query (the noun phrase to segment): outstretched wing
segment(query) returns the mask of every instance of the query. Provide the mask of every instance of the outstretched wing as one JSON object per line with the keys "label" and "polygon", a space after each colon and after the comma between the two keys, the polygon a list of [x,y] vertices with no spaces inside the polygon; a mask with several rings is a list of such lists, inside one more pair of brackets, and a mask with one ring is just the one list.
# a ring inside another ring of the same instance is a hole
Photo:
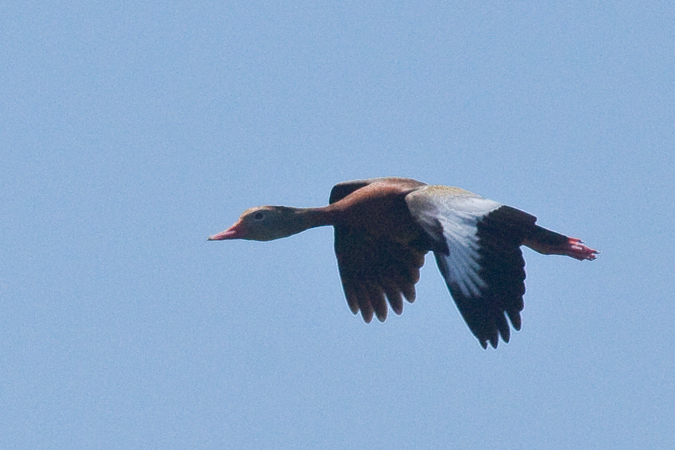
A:
{"label": "outstretched wing", "polygon": [[[350,308],[355,315],[360,310],[365,322],[371,322],[374,313],[380,322],[385,320],[388,312],[387,300],[396,314],[402,314],[404,297],[411,303],[415,298],[415,284],[419,279],[419,270],[424,263],[424,256],[429,249],[429,238],[410,214],[404,196],[412,190],[426,185],[411,179],[389,177],[345,182],[335,186],[331,192],[330,203],[335,203],[353,194],[348,200],[351,210],[360,209],[359,204],[371,203],[363,209],[368,209],[368,214],[360,213],[335,225],[335,250],[344,291]],[[372,191],[359,195],[358,190],[377,182],[379,186],[376,193]],[[394,230],[406,230],[398,235]]]}
{"label": "outstretched wing", "polygon": [[488,342],[496,348],[500,335],[505,342],[509,341],[510,331],[506,315],[516,330],[520,330],[525,278],[524,262],[520,248],[525,236],[532,232],[536,218],[519,210],[488,200],[464,190],[440,186],[430,186],[409,194],[406,198],[412,214],[432,237],[447,246],[447,252],[435,251],[436,261],[457,306],[468,326],[485,349]]}
{"label": "outstretched wing", "polygon": [[335,228],[335,249],[341,279],[349,307],[354,314],[360,310],[364,320],[368,323],[372,320],[374,312],[379,321],[386,320],[388,308],[385,295],[394,313],[401,315],[403,308],[403,296],[410,302],[415,301],[415,285],[420,276],[419,269],[424,265],[424,256],[427,251],[415,246],[397,242],[383,237],[377,238],[363,229],[353,227],[341,226]]}

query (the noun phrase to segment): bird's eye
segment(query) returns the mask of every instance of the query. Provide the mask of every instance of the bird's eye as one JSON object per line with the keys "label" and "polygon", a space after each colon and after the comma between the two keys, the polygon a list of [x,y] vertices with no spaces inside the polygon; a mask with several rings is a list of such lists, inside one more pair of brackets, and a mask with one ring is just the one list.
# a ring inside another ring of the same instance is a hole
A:
{"label": "bird's eye", "polygon": [[262,220],[264,216],[265,215],[261,212],[256,212],[253,217],[254,217],[255,220]]}

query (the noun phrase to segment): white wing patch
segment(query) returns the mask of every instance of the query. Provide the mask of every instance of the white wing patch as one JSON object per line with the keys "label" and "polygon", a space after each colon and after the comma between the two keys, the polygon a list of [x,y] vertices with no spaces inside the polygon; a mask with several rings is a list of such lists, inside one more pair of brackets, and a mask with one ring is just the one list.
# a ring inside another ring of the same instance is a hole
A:
{"label": "white wing patch", "polygon": [[460,189],[441,186],[430,186],[409,194],[406,198],[411,213],[430,236],[439,241],[444,240],[449,250],[449,255],[436,253],[437,262],[448,286],[456,284],[466,298],[481,297],[481,292],[487,283],[479,276],[480,266],[478,262],[480,256],[478,252],[479,248],[477,233],[477,223],[488,213],[502,206],[501,204]]}

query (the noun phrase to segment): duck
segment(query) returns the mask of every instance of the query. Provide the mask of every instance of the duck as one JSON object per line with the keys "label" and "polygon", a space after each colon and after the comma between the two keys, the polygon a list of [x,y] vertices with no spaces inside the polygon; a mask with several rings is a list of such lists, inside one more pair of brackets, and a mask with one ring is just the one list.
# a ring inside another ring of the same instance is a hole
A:
{"label": "duck", "polygon": [[427,253],[432,251],[439,270],[460,313],[470,330],[485,350],[489,344],[496,349],[500,338],[508,344],[510,337],[510,323],[514,330],[521,330],[525,288],[525,263],[521,249],[523,245],[543,255],[564,255],[581,261],[596,259],[598,251],[586,246],[580,239],[566,236],[536,225],[536,216],[456,187],[427,184],[410,178],[384,177],[342,182],[332,188],[327,207],[299,208],[284,206],[262,206],[247,209],[233,225],[224,231],[209,237],[210,241],[241,239],[245,240],[266,241],[284,238],[314,227],[329,226],[334,227],[334,249],[337,259],[338,269],[347,303],[353,314],[359,313],[367,324],[375,317],[382,323],[386,320],[389,308],[397,315],[402,314],[404,301],[414,303],[416,296],[415,288]]}

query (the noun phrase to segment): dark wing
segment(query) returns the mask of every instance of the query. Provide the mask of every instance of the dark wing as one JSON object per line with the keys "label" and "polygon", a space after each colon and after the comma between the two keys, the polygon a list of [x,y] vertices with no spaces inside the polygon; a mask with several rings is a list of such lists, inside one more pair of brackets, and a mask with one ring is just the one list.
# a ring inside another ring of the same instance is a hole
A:
{"label": "dark wing", "polygon": [[[387,318],[387,300],[396,314],[401,314],[403,307],[403,297],[412,303],[415,298],[415,284],[419,279],[419,270],[424,263],[424,256],[432,246],[429,237],[410,214],[405,198],[406,194],[427,185],[421,182],[407,178],[385,177],[339,183],[333,189],[330,196],[330,204],[345,199],[347,213],[343,220],[335,224],[335,249],[342,283],[350,309],[355,313],[360,310],[365,322],[371,322],[374,313],[381,322]],[[380,186],[370,191],[357,191],[376,182]]]}
{"label": "dark wing", "polygon": [[[364,193],[361,199],[358,193],[346,200],[352,207],[361,204],[364,209],[350,219],[335,225],[335,249],[342,283],[349,306],[354,314],[360,310],[365,322],[371,322],[374,313],[380,322],[385,320],[388,312],[387,300],[396,314],[402,314],[404,297],[411,303],[415,298],[415,284],[419,279],[419,270],[424,263],[424,256],[429,248],[429,238],[410,214],[404,198],[407,192],[426,185],[418,181],[405,178],[388,177],[351,181],[337,184],[330,194],[330,204],[335,203],[364,187],[377,182],[382,186],[377,192]],[[387,232],[382,231],[383,220],[386,224]],[[400,234],[394,230],[407,230]],[[380,223],[372,228],[375,222]],[[370,206],[363,206],[370,202]]]}
{"label": "dark wing", "polygon": [[357,190],[371,183],[374,180],[357,180],[353,181],[342,182],[337,184],[332,188],[329,199],[329,205],[343,199],[345,197]]}
{"label": "dark wing", "polygon": [[344,198],[357,190],[375,182],[386,182],[387,184],[403,186],[407,188],[421,187],[427,184],[412,179],[395,177],[382,177],[376,178],[342,182],[337,184],[332,188],[329,200],[330,205]]}
{"label": "dark wing", "polygon": [[404,296],[411,303],[415,298],[415,284],[419,279],[419,270],[423,265],[426,252],[423,247],[415,244],[403,244],[382,237],[378,238],[359,228],[344,226],[335,226],[335,250],[344,291],[351,311],[355,314],[360,310],[364,320],[368,323],[372,320],[374,312],[380,322],[386,319],[388,309],[385,296],[396,315],[402,313]]}
{"label": "dark wing", "polygon": [[500,335],[506,343],[510,338],[510,329],[505,317],[506,314],[515,329],[520,330],[522,323],[520,313],[524,307],[523,296],[525,292],[524,282],[526,275],[524,268],[525,264],[520,247],[528,229],[534,225],[536,217],[507,206],[502,206],[483,217],[476,223],[476,235],[478,239],[478,276],[484,281],[484,285],[477,294],[471,293],[467,295],[457,285],[449,285],[451,293],[459,309],[473,333],[479,340],[482,346],[486,349],[488,340],[493,348],[497,347]]}
{"label": "dark wing", "polygon": [[448,248],[448,253],[435,251],[436,261],[457,306],[467,324],[482,346],[486,349],[488,341],[495,349],[501,336],[505,343],[509,341],[510,331],[506,316],[517,331],[521,328],[521,312],[523,308],[524,281],[525,277],[524,262],[520,248],[526,235],[530,234],[535,227],[535,217],[521,211],[463,191],[433,187],[428,190],[423,189],[410,195],[408,201],[413,214],[427,231],[438,240],[444,240]]}

